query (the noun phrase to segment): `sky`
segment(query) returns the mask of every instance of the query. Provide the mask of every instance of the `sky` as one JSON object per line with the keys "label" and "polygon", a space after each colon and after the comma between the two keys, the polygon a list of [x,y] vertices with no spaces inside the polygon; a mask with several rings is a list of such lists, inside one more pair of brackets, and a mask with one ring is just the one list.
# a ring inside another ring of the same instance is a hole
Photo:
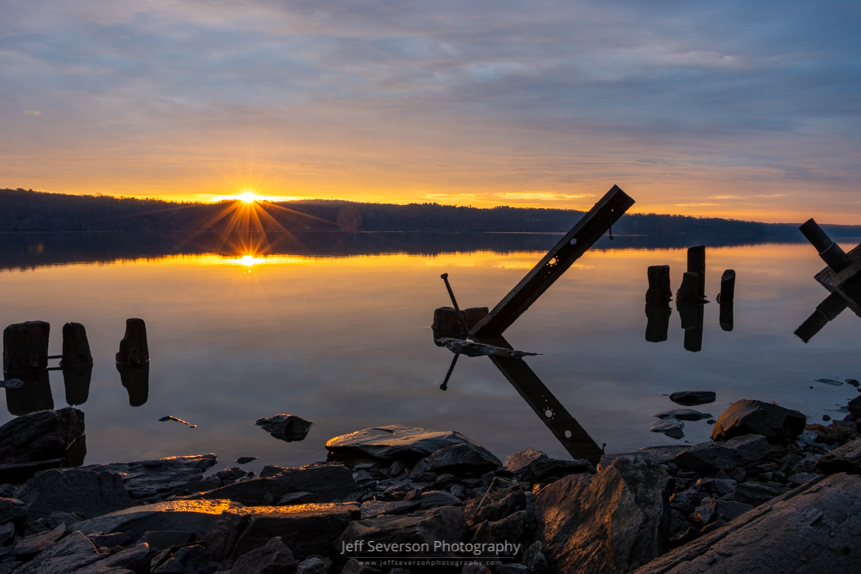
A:
{"label": "sky", "polygon": [[672,213],[754,220],[861,224],[861,4],[857,2],[761,1],[447,1],[89,0],[85,2],[0,0],[0,186],[41,191],[206,200],[249,190],[267,196],[404,203],[432,202],[483,207],[498,205],[587,209],[616,183],[637,201],[631,212]]}

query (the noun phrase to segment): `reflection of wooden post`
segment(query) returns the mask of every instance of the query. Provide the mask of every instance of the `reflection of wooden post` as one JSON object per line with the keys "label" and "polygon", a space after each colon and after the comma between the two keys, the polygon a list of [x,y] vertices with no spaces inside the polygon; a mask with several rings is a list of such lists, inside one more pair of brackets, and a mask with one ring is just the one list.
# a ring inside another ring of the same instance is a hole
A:
{"label": "reflection of wooden post", "polygon": [[668,304],[664,303],[663,305],[647,304],[645,307],[647,319],[647,324],[645,336],[646,341],[653,342],[661,342],[666,341],[668,336],[669,320],[672,312]]}
{"label": "reflection of wooden post", "polygon": [[580,220],[494,308],[489,315],[470,331],[471,335],[482,337],[501,334],[534,302],[580,257],[632,206],[635,201],[615,185]]}
{"label": "reflection of wooden post", "polygon": [[120,347],[119,351],[116,355],[116,362],[121,364],[140,365],[150,360],[147,341],[146,328],[143,319],[135,318],[129,318],[126,322],[126,329],[125,334],[120,343]]}
{"label": "reflection of wooden post", "polygon": [[689,248],[687,254],[687,271],[693,273],[697,273],[699,281],[697,291],[698,297],[705,298],[705,273],[706,269],[705,256],[705,246],[694,246]]}
{"label": "reflection of wooden post", "polygon": [[63,348],[61,364],[62,367],[75,367],[88,365],[92,365],[93,361],[89,345],[85,328],[82,324],[70,322],[64,325],[62,333],[63,337]]}
{"label": "reflection of wooden post", "polygon": [[8,412],[16,417],[39,411],[55,409],[50,386],[48,370],[43,369],[35,372],[21,373],[16,375],[24,384],[19,388],[6,388],[6,399]]}
{"label": "reflection of wooden post", "polygon": [[734,290],[736,275],[735,271],[731,269],[726,269],[721,276],[721,289],[718,298],[718,303],[732,302],[734,298]]}
{"label": "reflection of wooden post", "polygon": [[64,380],[65,394],[65,400],[68,405],[79,405],[83,404],[88,400],[88,396],[91,380],[93,364],[70,367],[63,367],[62,371]]}
{"label": "reflection of wooden post", "polygon": [[48,364],[48,346],[50,326],[46,321],[30,321],[7,326],[3,334],[3,371],[10,373],[23,373],[46,369]]}
{"label": "reflection of wooden post", "polygon": [[848,304],[845,298],[838,293],[832,293],[817,306],[813,314],[793,333],[800,338],[806,343],[824,327],[827,323],[835,318],[847,308]]}
{"label": "reflection of wooden post", "polygon": [[689,351],[694,352],[699,352],[702,348],[702,343],[704,316],[704,305],[692,303],[678,303],[677,308],[680,315],[682,326],[684,330],[684,348]]}
{"label": "reflection of wooden post", "polygon": [[668,265],[658,265],[648,267],[647,273],[649,285],[646,295],[646,304],[665,305],[672,299],[672,294],[670,280],[670,269]]}
{"label": "reflection of wooden post", "polygon": [[700,278],[698,274],[694,272],[687,272],[683,274],[682,283],[676,294],[676,299],[677,303],[691,304],[696,303],[700,300],[698,293],[700,281]]}
{"label": "reflection of wooden post", "polygon": [[122,384],[128,391],[130,405],[136,407],[144,405],[148,399],[149,362],[137,365],[117,363],[116,367],[121,377]]}
{"label": "reflection of wooden post", "polygon": [[733,319],[734,321],[733,312],[734,303],[731,299],[726,301],[721,301],[720,305],[719,320],[721,329],[728,332],[733,330]]}

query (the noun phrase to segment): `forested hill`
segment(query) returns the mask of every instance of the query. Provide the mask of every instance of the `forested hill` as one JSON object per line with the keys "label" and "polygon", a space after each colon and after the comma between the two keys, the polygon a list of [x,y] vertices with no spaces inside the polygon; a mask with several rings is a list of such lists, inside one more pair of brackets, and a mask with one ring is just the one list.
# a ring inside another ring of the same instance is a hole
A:
{"label": "forested hill", "polygon": [[[259,204],[266,213],[257,216],[264,231],[277,230],[280,226],[291,231],[432,231],[479,232],[566,232],[583,213],[571,210],[500,207],[487,209],[430,204],[402,205],[323,200]],[[237,202],[205,203],[175,203],[161,200],[43,193],[20,189],[0,189],[0,232],[111,231],[154,232],[191,232],[205,229],[219,231],[235,224],[234,214],[241,216],[244,205]],[[613,227],[613,233],[621,235],[676,235],[730,237],[737,241],[794,241],[802,238],[795,224],[770,224],[722,219],[650,214],[628,214]],[[833,237],[861,235],[861,226],[823,226]],[[250,226],[253,230],[257,224],[252,216]]]}

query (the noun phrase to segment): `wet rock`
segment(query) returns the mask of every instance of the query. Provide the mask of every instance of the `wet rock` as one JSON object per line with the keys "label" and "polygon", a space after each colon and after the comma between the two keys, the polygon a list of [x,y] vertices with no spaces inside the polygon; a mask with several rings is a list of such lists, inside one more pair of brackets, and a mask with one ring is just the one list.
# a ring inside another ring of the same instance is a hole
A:
{"label": "wet rock", "polygon": [[549,457],[544,453],[530,447],[509,456],[506,460],[504,468],[513,474],[519,475],[527,471],[532,464],[539,460],[547,460]]}
{"label": "wet rock", "polygon": [[[462,540],[468,529],[460,508],[442,507],[402,516],[382,516],[370,519],[351,522],[341,536],[337,539],[336,548],[340,549],[352,544],[352,548],[359,548],[358,542],[362,541],[365,546],[370,542],[385,544],[429,544],[430,556],[447,556],[453,553],[434,550],[434,542],[456,543]],[[391,553],[387,552],[385,557],[410,557],[410,552],[404,550],[404,546],[394,548]],[[347,555],[353,554],[348,551]]]}
{"label": "wet rock", "polygon": [[672,438],[679,439],[685,437],[683,429],[685,427],[683,422],[673,417],[666,417],[655,422],[650,429],[651,432],[660,432]]}
{"label": "wet rock", "polygon": [[854,440],[824,455],[815,465],[816,469],[825,474],[832,474],[840,472],[845,472],[851,474],[861,474],[861,440]]}
{"label": "wet rock", "polygon": [[246,464],[251,462],[257,459],[257,457],[243,456],[244,457],[240,457],[236,460],[237,464]]}
{"label": "wet rock", "polygon": [[423,495],[419,498],[422,509],[444,506],[460,506],[461,502],[458,498],[445,491],[428,491],[421,494]]}
{"label": "wet rock", "polygon": [[372,500],[362,503],[361,508],[361,519],[373,518],[377,516],[392,514],[402,514],[419,508],[421,504],[421,498],[415,498],[411,500],[393,501],[388,502],[384,501]]}
{"label": "wet rock", "polygon": [[173,494],[181,493],[190,483],[201,480],[207,469],[216,464],[217,460],[214,454],[181,456],[125,463],[116,463],[85,466],[83,470],[104,471],[112,471],[122,475],[125,487],[130,497],[139,501],[164,498]]}
{"label": "wet rock", "polygon": [[249,551],[263,546],[274,537],[281,537],[282,541],[293,553],[296,558],[301,560],[311,555],[326,555],[332,553],[333,549],[332,543],[347,527],[351,520],[358,519],[360,514],[359,507],[356,503],[330,503],[280,507],[249,508],[243,513],[248,519],[247,525],[242,531],[231,554],[231,559],[235,559]]}
{"label": "wet rock", "polygon": [[713,440],[725,440],[738,436],[751,433],[762,435],[771,439],[791,439],[801,434],[804,430],[806,423],[806,417],[798,411],[784,408],[777,405],[755,400],[741,400],[734,403],[720,415],[710,435]]}
{"label": "wet rock", "polygon": [[498,521],[488,523],[490,528],[491,533],[495,540],[500,541],[514,543],[523,539],[527,531],[528,512],[525,510],[520,510]]}
{"label": "wet rock", "polygon": [[776,497],[781,495],[789,490],[776,482],[765,483],[754,481],[748,481],[748,482],[737,484],[733,491],[733,498],[738,502],[749,504],[753,506],[758,506],[771,500]]}
{"label": "wet rock", "polygon": [[606,454],[601,457],[600,468],[605,468],[616,458],[623,456],[633,456],[642,458],[647,461],[657,464],[661,464],[674,463],[678,454],[685,451],[690,450],[698,445],[690,445],[679,444],[675,445],[662,445],[642,448],[638,450],[624,453]]}
{"label": "wet rock", "polygon": [[815,473],[797,473],[788,477],[788,482],[793,486],[797,486],[802,484],[819,476],[819,474]]}
{"label": "wet rock", "polygon": [[656,574],[660,573],[689,574],[705,572],[720,574],[743,572],[813,572],[826,571],[832,574],[855,573],[860,559],[856,534],[861,530],[861,514],[855,510],[861,503],[861,478],[853,475],[836,474],[801,486],[778,500],[764,504],[746,513],[731,523],[656,559],[636,572],[636,574]]}
{"label": "wet rock", "polygon": [[662,412],[655,415],[655,417],[662,419],[670,417],[686,421],[696,421],[711,418],[711,414],[699,412],[693,409],[674,409]]}
{"label": "wet rock", "polygon": [[54,530],[47,530],[24,537],[17,541],[12,552],[14,556],[29,558],[47,549],[64,536],[65,532]]}
{"label": "wet rock", "polygon": [[111,569],[123,569],[130,570],[134,572],[149,572],[150,566],[150,552],[152,549],[146,544],[140,543],[130,548],[124,549],[94,563],[74,571],[74,574],[113,574],[117,571]]}
{"label": "wet rock", "polygon": [[468,444],[485,452],[489,459],[495,458],[479,444],[462,434],[454,431],[433,431],[426,429],[401,425],[390,425],[369,428],[333,438],[326,443],[326,447],[334,456],[345,457],[368,456],[380,459],[415,459],[425,457],[444,447],[456,444]]}
{"label": "wet rock", "polygon": [[46,517],[55,511],[72,512],[84,518],[90,518],[128,507],[133,505],[124,486],[121,475],[108,471],[99,472],[77,468],[78,469],[53,469],[39,472],[19,489],[19,495],[26,506],[28,521]]}
{"label": "wet rock", "polygon": [[266,418],[261,418],[256,421],[256,425],[260,426],[275,438],[289,442],[304,440],[308,433],[313,423],[312,422],[297,416],[288,414],[280,414],[275,416]]}
{"label": "wet rock", "polygon": [[85,429],[84,413],[77,409],[71,407],[54,411],[48,410],[22,415],[0,426],[0,481],[16,480],[30,477],[38,470],[63,466],[81,466],[86,451],[83,437]]}
{"label": "wet rock", "polygon": [[26,510],[24,502],[18,499],[12,498],[0,498],[0,524],[13,523],[18,527],[22,526],[25,521],[26,515]]}
{"label": "wet rock", "polygon": [[99,554],[96,548],[88,538],[79,532],[73,532],[63,539],[53,544],[15,572],[19,574],[66,574],[105,558],[104,554]]}
{"label": "wet rock", "polygon": [[524,493],[521,489],[514,487],[491,492],[484,497],[483,493],[480,497],[469,500],[464,507],[464,515],[467,521],[471,525],[479,524],[485,521],[495,522],[502,519],[526,507],[526,498]]}
{"label": "wet rock", "polygon": [[315,493],[300,491],[296,492],[288,493],[281,497],[276,504],[280,506],[298,504],[314,503],[318,501],[319,495]]}
{"label": "wet rock", "polygon": [[693,406],[715,402],[716,398],[716,393],[709,391],[684,391],[672,393],[669,397],[671,401],[684,406]]}
{"label": "wet rock", "polygon": [[816,442],[828,445],[842,445],[851,440],[859,438],[859,433],[856,429],[855,423],[843,421],[832,421],[831,425],[812,424],[806,425],[805,430],[817,434]]}
{"label": "wet rock", "polygon": [[704,473],[715,472],[719,470],[730,471],[739,466],[763,459],[773,451],[766,438],[760,435],[751,434],[739,436],[729,440],[711,443],[701,443],[679,453],[675,458],[675,462],[682,470]]}
{"label": "wet rock", "polygon": [[193,532],[174,530],[164,530],[160,531],[152,531],[146,532],[138,539],[138,545],[146,542],[151,552],[160,552],[175,546],[184,546],[197,541],[197,536]]}
{"label": "wet rock", "polygon": [[545,457],[533,462],[522,475],[523,479],[534,484],[557,479],[574,474],[592,471],[595,470],[591,463],[584,459],[572,460],[564,460]]}
{"label": "wet rock", "polygon": [[177,500],[139,506],[117,511],[71,525],[72,529],[88,533],[96,533],[129,532],[136,541],[147,531],[176,530],[192,532],[199,538],[203,538],[212,529],[222,513],[240,514],[244,507],[228,500],[197,500],[193,501]]}
{"label": "wet rock", "polygon": [[280,537],[274,537],[261,548],[253,550],[240,556],[231,570],[231,574],[290,574],[297,571],[297,563],[290,549],[284,545]]}
{"label": "wet rock", "polygon": [[423,460],[423,467],[425,472],[436,472],[447,471],[458,472],[471,471],[482,473],[499,467],[502,463],[491,453],[479,445],[470,442],[450,445],[435,451]]}
{"label": "wet rock", "polygon": [[549,571],[549,566],[546,558],[543,552],[544,547],[542,541],[534,541],[524,552],[520,563],[524,565],[534,574],[547,574]]}
{"label": "wet rock", "polygon": [[153,564],[152,574],[180,574],[206,572],[208,568],[211,558],[210,554],[207,549],[200,545],[194,545],[183,547],[178,549],[159,565]]}
{"label": "wet rock", "polygon": [[350,470],[342,464],[329,463],[327,464],[314,464],[296,468],[283,468],[276,474],[267,473],[269,476],[245,480],[206,492],[201,495],[205,499],[226,499],[235,501],[247,506],[270,505],[274,504],[287,494],[295,492],[307,492],[317,494],[319,502],[328,502],[334,499],[344,499],[359,489]]}
{"label": "wet rock", "polygon": [[542,489],[536,497],[536,505],[541,515],[543,526],[540,536],[552,567],[556,571],[570,573],[627,572],[659,556],[668,546],[670,510],[667,500],[668,474],[657,465],[636,457],[618,457],[606,468],[596,475],[584,474],[566,477]]}

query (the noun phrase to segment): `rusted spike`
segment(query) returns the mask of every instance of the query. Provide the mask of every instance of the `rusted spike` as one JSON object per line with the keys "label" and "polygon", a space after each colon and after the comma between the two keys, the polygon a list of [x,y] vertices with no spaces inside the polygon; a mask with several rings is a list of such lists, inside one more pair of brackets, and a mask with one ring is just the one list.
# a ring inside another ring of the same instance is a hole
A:
{"label": "rusted spike", "polygon": [[440,275],[444,282],[453,305],[456,313],[456,316],[465,332],[469,331],[468,327],[458,305],[452,289],[448,280],[448,273],[444,273]]}
{"label": "rusted spike", "polygon": [[501,334],[523,313],[580,257],[634,204],[634,200],[614,185],[544,257],[494,308],[486,318],[475,326],[469,333],[474,336],[485,337]]}

